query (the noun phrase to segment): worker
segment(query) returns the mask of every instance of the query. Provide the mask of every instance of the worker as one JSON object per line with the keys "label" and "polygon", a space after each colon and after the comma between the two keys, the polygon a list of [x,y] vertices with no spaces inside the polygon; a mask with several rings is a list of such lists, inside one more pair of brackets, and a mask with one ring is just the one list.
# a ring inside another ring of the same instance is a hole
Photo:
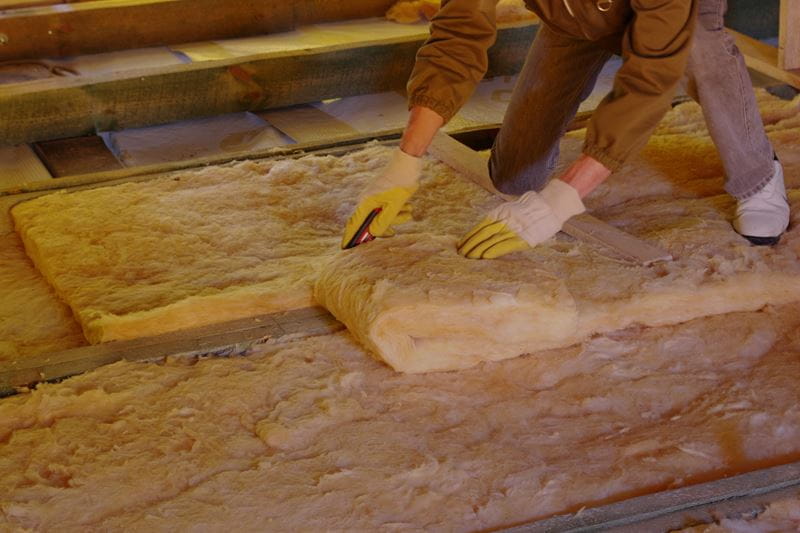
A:
{"label": "worker", "polygon": [[[520,74],[489,159],[489,171],[496,189],[520,197],[494,208],[458,245],[458,252],[469,258],[494,258],[537,245],[555,235],[569,218],[584,211],[583,199],[642,147],[670,106],[676,89],[684,79],[689,93],[701,105],[708,129],[721,157],[726,177],[725,190],[737,200],[734,229],[755,244],[775,244],[788,226],[789,212],[781,166],[765,133],[744,60],[723,25],[727,0],[527,0],[528,7],[538,14],[542,22]],[[464,104],[488,68],[487,50],[496,39],[495,0],[445,0],[431,23],[430,37],[419,50],[408,86],[410,115],[401,141],[384,170],[364,190],[344,232],[343,248],[377,207],[381,210],[368,226],[372,236],[386,236],[391,225],[407,219],[406,203],[417,189],[424,154],[438,129]],[[615,53],[623,58],[612,89],[599,104],[588,125],[582,153],[559,177],[549,180],[559,157],[559,141],[583,100],[588,97],[604,64]]]}

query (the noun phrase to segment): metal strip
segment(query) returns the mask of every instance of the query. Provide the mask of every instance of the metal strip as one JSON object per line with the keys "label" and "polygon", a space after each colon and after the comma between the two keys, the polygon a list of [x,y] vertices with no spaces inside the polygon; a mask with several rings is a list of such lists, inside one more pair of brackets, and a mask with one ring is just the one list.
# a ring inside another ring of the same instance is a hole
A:
{"label": "metal strip", "polygon": [[668,531],[693,525],[712,522],[722,517],[738,518],[742,515],[760,512],[765,505],[781,498],[800,496],[800,461],[771,467],[713,481],[647,495],[526,524],[503,530],[508,533],[541,533],[560,532],[579,533],[601,531]]}

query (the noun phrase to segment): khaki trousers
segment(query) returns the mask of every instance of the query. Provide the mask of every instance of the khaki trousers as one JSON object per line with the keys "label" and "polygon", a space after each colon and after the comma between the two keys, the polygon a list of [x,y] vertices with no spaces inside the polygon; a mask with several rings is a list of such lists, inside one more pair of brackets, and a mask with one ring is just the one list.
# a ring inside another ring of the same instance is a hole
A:
{"label": "khaki trousers", "polygon": [[[489,161],[490,174],[497,189],[508,194],[521,194],[530,190],[542,190],[558,161],[558,144],[582,102],[590,95],[601,69],[612,54],[607,48],[590,41],[573,39],[554,32],[543,25],[538,32],[519,77]],[[727,9],[727,0],[700,0],[698,17],[685,79],[687,91],[701,106],[708,129],[722,161],[726,176],[725,189],[734,197],[743,199],[761,190],[773,175],[773,149],[765,133],[749,75],[741,55],[732,38],[724,29],[723,17]]]}

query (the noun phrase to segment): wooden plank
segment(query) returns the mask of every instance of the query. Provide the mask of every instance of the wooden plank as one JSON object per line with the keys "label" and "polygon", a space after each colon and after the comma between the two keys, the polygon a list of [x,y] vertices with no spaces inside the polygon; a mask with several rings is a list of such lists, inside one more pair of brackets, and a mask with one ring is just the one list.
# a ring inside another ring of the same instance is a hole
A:
{"label": "wooden plank", "polygon": [[562,231],[575,238],[586,242],[590,242],[610,248],[626,260],[637,262],[645,266],[664,261],[671,261],[672,257],[669,252],[659,247],[635,237],[612,226],[588,214],[588,212],[574,217],[566,222]]}
{"label": "wooden plank", "polygon": [[735,37],[736,43],[740,51],[743,55],[747,66],[752,69],[800,89],[800,70],[785,70],[779,67],[778,58],[778,49],[745,35],[730,29],[727,30]]}
{"label": "wooden plank", "polygon": [[[160,67],[141,71],[101,75],[90,79],[72,78],[52,79],[0,87],[0,144],[15,144],[91,134],[98,131],[145,126],[204,116],[209,116],[238,111],[254,111],[319,101],[323,99],[403,89],[414,65],[416,51],[425,39],[415,36],[289,52],[279,52],[193,64]],[[498,41],[490,51],[489,76],[517,73],[520,69],[536,30],[536,24],[512,24],[498,30]]]}
{"label": "wooden plank", "polygon": [[27,387],[39,382],[56,380],[88,371],[103,365],[122,360],[131,361],[153,361],[169,356],[192,356],[210,355],[227,356],[244,354],[254,346],[268,342],[277,343],[311,336],[331,334],[345,328],[322,308],[307,308],[237,320],[196,329],[184,330],[148,338],[114,342],[76,348],[54,353],[42,354],[8,362],[0,362],[0,397],[12,394],[21,387]]}
{"label": "wooden plank", "polygon": [[100,137],[94,135],[34,143],[34,149],[53,177],[59,177],[113,170],[122,168],[121,164],[107,147]]}
{"label": "wooden plank", "polygon": [[0,29],[6,36],[6,44],[0,47],[0,60],[80,55],[117,50],[237,37],[293,30],[299,25],[330,21],[382,16],[394,0],[349,0],[345,2],[334,2],[318,0],[97,0],[74,3],[15,9],[0,12]]}
{"label": "wooden plank", "polygon": [[785,497],[797,497],[800,492],[800,462],[793,462],[721,479],[639,497],[551,518],[503,530],[507,533],[581,532],[600,531],[672,531],[692,525],[712,522],[722,517],[736,517],[746,514],[760,511],[764,505]]}
{"label": "wooden plank", "polygon": [[[587,214],[571,218],[565,224],[562,231],[577,239],[601,245],[611,249],[625,259],[648,265],[659,261],[672,260],[671,255],[666,251],[623,232]],[[491,181],[486,162],[480,155],[446,134],[438,133],[428,150],[429,153],[468,177],[474,182],[490,192],[506,200],[514,200],[515,196],[504,194],[496,190]]]}
{"label": "wooden plank", "polygon": [[780,21],[778,55],[778,67],[785,70],[800,69],[800,3],[796,0],[781,0],[780,5]]}
{"label": "wooden plank", "polygon": [[311,105],[301,105],[258,113],[258,115],[270,124],[299,143],[319,142],[345,138],[358,134],[358,130],[338,119]]}
{"label": "wooden plank", "polygon": [[61,3],[56,0],[0,0],[0,9],[16,9],[21,8],[38,6],[51,5]]}

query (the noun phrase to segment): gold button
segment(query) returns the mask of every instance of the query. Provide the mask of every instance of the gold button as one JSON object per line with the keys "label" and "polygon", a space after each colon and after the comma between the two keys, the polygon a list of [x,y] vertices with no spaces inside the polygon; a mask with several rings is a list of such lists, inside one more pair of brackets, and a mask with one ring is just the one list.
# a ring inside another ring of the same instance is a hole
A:
{"label": "gold button", "polygon": [[602,12],[606,12],[610,10],[613,5],[613,0],[597,0],[597,1],[596,5],[598,10]]}

